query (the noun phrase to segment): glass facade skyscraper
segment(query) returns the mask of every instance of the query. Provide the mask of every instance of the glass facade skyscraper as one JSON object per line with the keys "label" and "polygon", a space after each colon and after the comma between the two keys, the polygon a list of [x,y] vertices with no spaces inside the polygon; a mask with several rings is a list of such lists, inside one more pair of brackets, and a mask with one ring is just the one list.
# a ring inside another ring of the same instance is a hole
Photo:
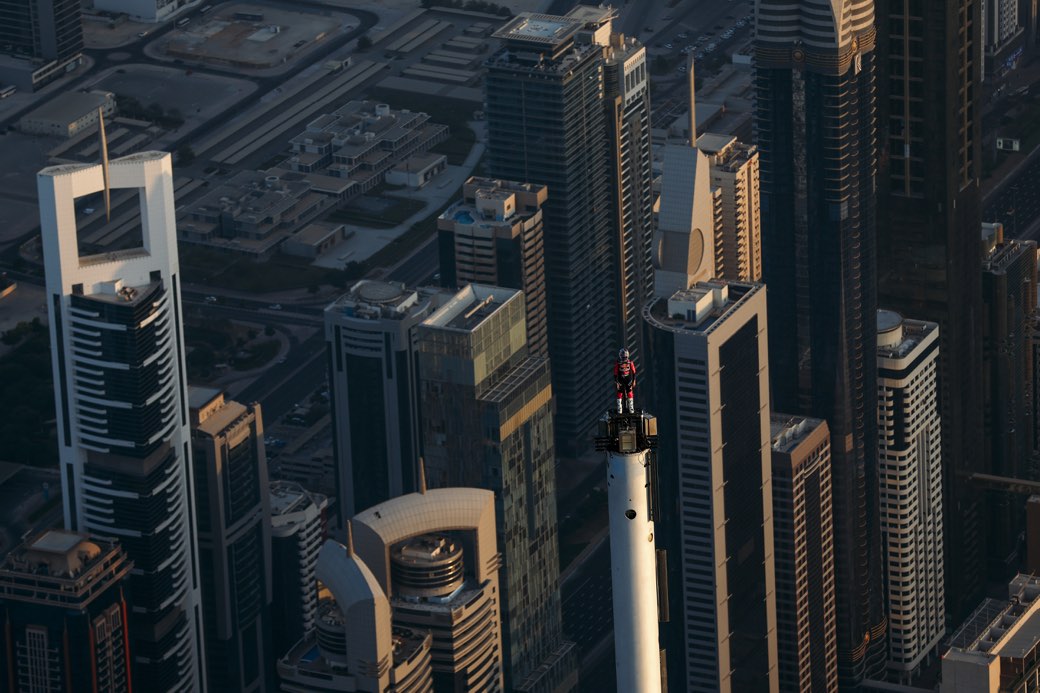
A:
{"label": "glass facade skyscraper", "polygon": [[837,7],[827,0],[762,0],[757,4],[755,53],[756,141],[761,153],[761,199],[764,279],[769,287],[770,352],[772,396],[777,409],[827,420],[831,432],[839,678],[846,685],[884,673],[886,628],[882,602],[876,456],[875,201],[876,145],[875,120],[875,26],[872,0],[853,0]]}

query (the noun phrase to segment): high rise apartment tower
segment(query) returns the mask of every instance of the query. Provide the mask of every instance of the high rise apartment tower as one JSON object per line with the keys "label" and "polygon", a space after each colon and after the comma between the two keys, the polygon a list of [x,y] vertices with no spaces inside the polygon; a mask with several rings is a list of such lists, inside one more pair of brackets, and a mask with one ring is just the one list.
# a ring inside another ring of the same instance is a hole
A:
{"label": "high rise apartment tower", "polygon": [[661,512],[654,520],[657,546],[668,551],[670,619],[665,636],[669,689],[696,692],[779,691],[775,592],[765,286],[730,282],[699,282],[643,309],[651,358],[647,364],[655,391],[652,406],[658,417],[658,448]]}
{"label": "high rise apartment tower", "polygon": [[759,282],[762,276],[759,157],[755,146],[739,142],[734,136],[705,133],[697,138],[697,149],[708,156],[712,186],[719,189],[719,211],[721,218],[717,233],[722,237],[722,261],[717,264],[724,270],[717,276],[740,282]]}
{"label": "high rise apartment tower", "polygon": [[939,324],[940,338],[937,387],[942,421],[945,570],[947,611],[960,619],[978,604],[985,583],[981,499],[967,478],[982,467],[981,287],[977,271],[980,200],[981,122],[979,106],[982,49],[981,2],[974,0],[925,0],[916,4],[897,0],[877,0],[878,52],[878,123],[880,162],[878,182],[878,303],[901,313]]}
{"label": "high rise apartment tower", "polygon": [[131,657],[127,624],[129,607],[124,590],[132,564],[118,544],[74,532],[50,530],[11,550],[0,565],[0,619],[5,624],[0,636],[0,688],[6,691],[91,691],[97,693],[128,693],[131,689]]}
{"label": "high rise apartment tower", "polygon": [[402,284],[362,279],[351,290],[325,309],[325,329],[333,420],[334,445],[340,518],[344,521],[360,510],[415,489],[415,463],[420,453],[420,432],[415,390],[417,374],[414,327],[431,312],[434,298],[429,292],[408,290]]}
{"label": "high rise apartment tower", "polygon": [[818,419],[775,413],[771,416],[773,518],[775,558],[779,677],[781,690],[805,693],[831,693],[838,689],[832,510],[830,435],[826,422]]}
{"label": "high rise apartment tower", "polygon": [[494,34],[505,45],[487,62],[486,97],[489,170],[494,177],[548,186],[549,196],[544,206],[545,271],[549,306],[549,352],[554,364],[553,383],[557,398],[556,433],[561,450],[569,453],[582,449],[603,405],[611,396],[610,383],[599,376],[623,340],[638,349],[638,334],[630,311],[644,301],[649,288],[650,207],[648,193],[647,72],[643,47],[612,32],[612,9],[579,6],[566,16],[521,13]]}
{"label": "high rise apartment tower", "polygon": [[193,387],[189,389],[189,413],[192,430],[194,478],[197,498],[200,566],[206,642],[207,673],[211,691],[264,692],[273,686],[273,659],[271,611],[272,593],[269,489],[260,404],[254,403],[248,406],[226,399],[220,390]]}
{"label": "high rise apartment tower", "polygon": [[547,313],[545,280],[542,207],[547,199],[547,188],[543,185],[497,180],[472,176],[463,185],[463,199],[445,211],[438,219],[438,244],[440,259],[441,285],[454,290],[472,283],[505,287],[523,290],[526,301],[528,345],[532,354],[546,356],[548,352]]}
{"label": "high rise apartment tower", "polygon": [[518,290],[472,284],[456,294],[418,327],[425,458],[431,487],[479,487],[496,492],[497,530],[503,565],[501,580],[505,680],[508,690],[569,691],[576,679],[574,644],[563,641],[557,530],[551,384],[548,359],[530,354],[526,345],[524,295]]}
{"label": "high rise apartment tower", "polygon": [[[72,164],[49,167],[37,174],[54,372],[58,442],[66,528],[103,537],[118,537],[134,564],[131,582],[134,606],[131,622],[135,688],[153,691],[205,690],[200,584],[191,463],[171,161],[169,153],[144,152],[110,161],[109,166]],[[141,246],[98,255],[80,256],[77,245],[75,199],[107,189],[138,189],[140,196]]]}
{"label": "high rise apartment tower", "polygon": [[756,99],[756,141],[761,157],[761,199],[764,279],[769,287],[771,387],[775,406],[782,411],[826,419],[831,433],[836,572],[839,675],[843,684],[854,685],[867,676],[884,675],[885,633],[877,503],[875,351],[875,183],[876,163],[874,2],[866,0],[833,3],[828,0],[760,0],[756,5],[755,77]]}
{"label": "high rise apartment tower", "polygon": [[905,319],[893,311],[878,310],[878,411],[881,525],[884,542],[889,628],[889,677],[907,685],[915,681],[924,662],[933,653],[945,631],[945,606],[943,572],[943,533],[941,424],[937,394],[939,327],[934,323]]}
{"label": "high rise apartment tower", "polygon": [[277,481],[270,484],[273,601],[272,608],[272,623],[276,656],[280,656],[313,629],[318,605],[315,571],[319,553],[326,534],[328,499],[320,494],[312,493],[295,483]]}

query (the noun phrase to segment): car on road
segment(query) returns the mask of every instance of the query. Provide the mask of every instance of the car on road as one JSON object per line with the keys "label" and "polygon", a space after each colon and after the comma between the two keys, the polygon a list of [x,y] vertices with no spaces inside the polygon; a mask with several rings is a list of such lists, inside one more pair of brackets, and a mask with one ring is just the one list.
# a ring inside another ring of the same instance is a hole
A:
{"label": "car on road", "polygon": [[282,308],[281,304],[272,304],[268,306],[269,311],[270,310],[278,311],[282,310]]}
{"label": "car on road", "polygon": [[668,43],[664,45],[665,50],[666,49],[670,49],[669,50],[673,48],[673,44],[669,43]]}
{"label": "car on road", "polygon": [[676,38],[679,40],[684,40],[687,38],[688,34],[684,32],[677,34]]}
{"label": "car on road", "polygon": [[687,71],[687,67],[684,65],[682,65],[678,67],[678,71],[681,73],[686,73]]}
{"label": "car on road", "polygon": [[283,364],[287,362],[287,358],[286,357],[282,357],[277,360],[278,365],[279,364]]}
{"label": "car on road", "polygon": [[147,31],[142,31],[137,34],[138,39],[139,38],[143,38],[147,36],[149,32]]}

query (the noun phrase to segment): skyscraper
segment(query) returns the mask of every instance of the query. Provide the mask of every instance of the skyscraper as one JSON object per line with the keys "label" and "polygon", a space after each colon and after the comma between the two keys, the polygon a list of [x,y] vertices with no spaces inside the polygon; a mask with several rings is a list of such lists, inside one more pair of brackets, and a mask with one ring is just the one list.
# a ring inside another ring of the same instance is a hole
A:
{"label": "skyscraper", "polygon": [[706,133],[697,137],[696,148],[706,155],[710,163],[711,184],[720,190],[721,223],[717,232],[721,235],[723,247],[722,273],[715,272],[719,277],[742,282],[759,282],[762,277],[759,158],[756,147],[739,142],[734,136]]}
{"label": "skyscraper", "polygon": [[884,675],[885,648],[877,500],[875,318],[875,26],[872,0],[851,0],[841,5],[822,0],[762,0],[757,3],[755,52],[756,140],[761,159],[761,199],[764,279],[769,287],[771,390],[776,409],[827,420],[832,439],[839,676],[843,684],[854,685],[865,677]]}
{"label": "skyscraper", "polygon": [[[1038,473],[1033,462],[1033,360],[1034,356],[1032,322],[1037,306],[1037,247],[1035,241],[1004,240],[1002,225],[986,223],[984,231],[982,273],[983,393],[984,473],[1011,478],[1036,479]],[[1017,537],[1024,524],[1024,512],[1020,500],[1003,494],[986,494],[986,549],[991,579],[1006,579],[1016,568]]]}
{"label": "skyscraper", "polygon": [[271,615],[272,585],[269,488],[260,404],[254,403],[248,406],[226,399],[220,390],[189,387],[189,414],[191,423],[195,488],[197,497],[200,569],[209,685],[212,691],[267,691],[273,683]]}
{"label": "skyscraper", "polygon": [[542,207],[547,199],[547,188],[543,185],[496,180],[471,176],[463,186],[463,200],[448,208],[438,219],[438,244],[440,260],[441,284],[454,290],[475,283],[523,290],[526,300],[528,347],[532,354],[547,355],[548,349]]}
{"label": "skyscraper", "polygon": [[670,690],[711,691],[779,690],[775,592],[765,288],[760,285],[717,282],[700,282],[644,308],[653,390],[652,407],[658,416],[658,449],[661,498],[660,520],[656,517],[657,544],[669,553],[669,602],[673,606],[665,641]]}
{"label": "skyscraper", "polygon": [[326,532],[328,499],[322,495],[309,492],[296,483],[277,481],[270,484],[272,581],[273,592],[272,621],[275,656],[280,656],[313,629],[318,605],[315,572],[315,567]]}
{"label": "skyscraper", "polygon": [[548,359],[530,355],[526,343],[524,294],[517,290],[472,284],[459,292],[418,327],[425,460],[431,487],[480,487],[496,492],[498,544],[502,555],[501,589],[506,688],[510,690],[565,691],[574,687],[577,669],[573,644],[563,640],[557,531],[551,383]]}
{"label": "skyscraper", "polygon": [[430,313],[434,305],[433,297],[429,292],[408,290],[401,284],[362,279],[350,291],[325,309],[325,328],[333,421],[333,434],[340,516],[343,521],[365,508],[415,489],[415,463],[420,451],[420,433],[415,391],[416,376],[415,326]]}
{"label": "skyscraper", "polygon": [[1019,0],[981,0],[982,16],[982,30],[984,53],[983,78],[1001,77],[1018,62],[1014,54],[1015,49],[1021,47],[1023,40],[1023,30],[1019,20]]}
{"label": "skyscraper", "polygon": [[72,532],[50,530],[13,549],[0,564],[0,619],[5,625],[0,635],[0,685],[6,691],[92,691],[100,693],[128,693],[131,689],[131,656],[127,631],[128,605],[123,591],[133,564],[117,543]]}
{"label": "skyscraper", "polygon": [[488,490],[471,488],[424,489],[421,485],[420,492],[398,497],[359,513],[352,522],[356,552],[373,573],[375,583],[388,596],[394,625],[418,632],[429,631],[433,634],[432,661],[434,690],[440,691],[499,691],[503,689],[502,608],[499,574],[502,558],[497,546],[495,515],[495,494]]}
{"label": "skyscraper", "polygon": [[880,304],[907,315],[939,324],[940,340],[938,391],[942,419],[945,570],[947,610],[958,619],[976,606],[984,586],[980,497],[966,479],[982,465],[981,286],[977,272],[980,208],[981,116],[977,97],[981,92],[981,3],[968,0],[925,0],[917,4],[894,0],[877,0],[878,34],[880,166],[878,184],[878,288]]}
{"label": "skyscraper", "polygon": [[937,394],[939,327],[934,323],[906,319],[892,311],[878,310],[878,411],[881,527],[884,541],[889,629],[889,676],[907,685],[915,681],[924,662],[934,652],[945,632],[941,424]]}
{"label": "skyscraper", "polygon": [[0,52],[19,59],[0,63],[0,81],[13,83],[20,87],[31,89],[39,88],[63,75],[82,61],[83,39],[81,4],[75,0],[0,0]]}
{"label": "skyscraper", "polygon": [[494,33],[504,47],[487,62],[486,101],[489,170],[494,177],[549,186],[549,196],[544,207],[545,267],[549,306],[549,352],[554,364],[554,388],[557,397],[556,434],[561,450],[569,454],[581,449],[604,401],[611,399],[610,382],[598,376],[622,340],[636,339],[629,307],[647,299],[636,295],[649,288],[648,259],[646,180],[649,141],[644,130],[647,73],[643,48],[612,33],[612,9],[579,7],[565,17],[522,13]]}
{"label": "skyscraper", "polygon": [[354,552],[350,539],[345,546],[331,540],[325,542],[318,557],[317,574],[324,587],[316,625],[277,663],[282,692],[292,693],[430,693],[432,689],[431,651],[432,637],[428,631],[417,631],[392,623],[389,601],[373,575],[371,568]]}
{"label": "skyscraper", "polygon": [[780,690],[807,693],[828,693],[838,690],[833,540],[833,511],[831,483],[830,436],[826,421],[775,413],[771,416],[773,517],[775,556],[778,655]]}
{"label": "skyscraper", "polygon": [[[205,690],[196,526],[191,466],[171,160],[169,153],[144,152],[110,161],[109,166],[72,164],[49,167],[37,174],[52,346],[59,453],[67,529],[118,538],[134,563],[131,585],[134,606],[131,623],[135,687],[151,691]],[[100,255],[80,256],[77,245],[75,199],[110,188],[139,190],[142,245]]]}

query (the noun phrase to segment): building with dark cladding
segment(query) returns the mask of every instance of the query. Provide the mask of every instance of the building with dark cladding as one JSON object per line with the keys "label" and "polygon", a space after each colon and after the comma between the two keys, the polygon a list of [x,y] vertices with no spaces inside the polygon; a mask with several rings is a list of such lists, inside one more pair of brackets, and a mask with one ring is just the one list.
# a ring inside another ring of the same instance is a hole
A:
{"label": "building with dark cladding", "polygon": [[472,487],[494,490],[499,551],[502,555],[501,592],[505,686],[507,690],[562,693],[573,689],[577,679],[577,654],[572,643],[563,640],[560,586],[552,409],[553,392],[548,358],[529,354],[526,342],[524,294],[518,290],[470,284],[418,326],[420,393],[423,411],[423,444],[430,487]]}
{"label": "building with dark cladding", "polygon": [[[1037,244],[1030,240],[1004,239],[1002,224],[984,224],[982,275],[982,357],[983,397],[983,473],[1032,481],[1038,478],[1033,455],[1034,345],[1033,322],[1037,304]],[[1017,538],[1025,525],[1025,513],[1020,499],[1001,493],[990,492],[985,495],[984,542],[990,579],[1003,581],[1015,573],[1019,563]]]}
{"label": "building with dark cladding", "polygon": [[0,620],[5,624],[0,634],[0,688],[6,691],[90,691],[94,693],[128,693],[131,689],[131,657],[127,626],[128,606],[125,590],[132,563],[118,544],[73,532],[50,530],[13,549],[0,564]]}
{"label": "building with dark cladding", "polygon": [[19,87],[34,89],[58,78],[81,61],[84,46],[81,8],[79,0],[0,0],[0,53],[12,59],[0,59],[0,82],[15,82]]}
{"label": "building with dark cladding", "polygon": [[878,304],[915,318],[940,324],[939,393],[942,427],[945,569],[947,612],[958,621],[977,605],[985,585],[980,499],[967,478],[982,467],[981,285],[978,272],[980,208],[981,116],[973,96],[981,93],[981,3],[970,0],[924,0],[915,4],[896,0],[876,0],[877,24],[886,29],[878,34],[878,125],[880,157],[878,183]]}
{"label": "building with dark cladding", "polygon": [[873,0],[855,0],[837,5],[826,0],[761,0],[757,3],[755,53],[756,141],[761,153],[761,199],[764,279],[769,288],[770,351],[772,395],[777,410],[825,419],[831,427],[839,678],[844,686],[884,675],[886,621],[883,607],[877,486],[876,438],[875,127],[875,36]]}
{"label": "building with dark cladding", "polygon": [[193,387],[188,389],[198,529],[208,686],[211,691],[264,692],[274,686],[271,610],[272,596],[269,486],[260,404],[254,403],[248,406],[226,399],[220,390]]}
{"label": "building with dark cladding", "polygon": [[650,296],[651,209],[646,65],[643,47],[612,32],[612,9],[579,6],[566,16],[522,13],[494,34],[505,45],[487,62],[486,103],[489,172],[496,178],[546,185],[549,192],[544,208],[545,273],[548,292],[549,352],[553,362],[553,387],[558,401],[555,423],[558,448],[567,455],[584,448],[603,405],[612,395],[609,381],[599,376],[622,343],[638,352],[639,322],[637,310]]}

